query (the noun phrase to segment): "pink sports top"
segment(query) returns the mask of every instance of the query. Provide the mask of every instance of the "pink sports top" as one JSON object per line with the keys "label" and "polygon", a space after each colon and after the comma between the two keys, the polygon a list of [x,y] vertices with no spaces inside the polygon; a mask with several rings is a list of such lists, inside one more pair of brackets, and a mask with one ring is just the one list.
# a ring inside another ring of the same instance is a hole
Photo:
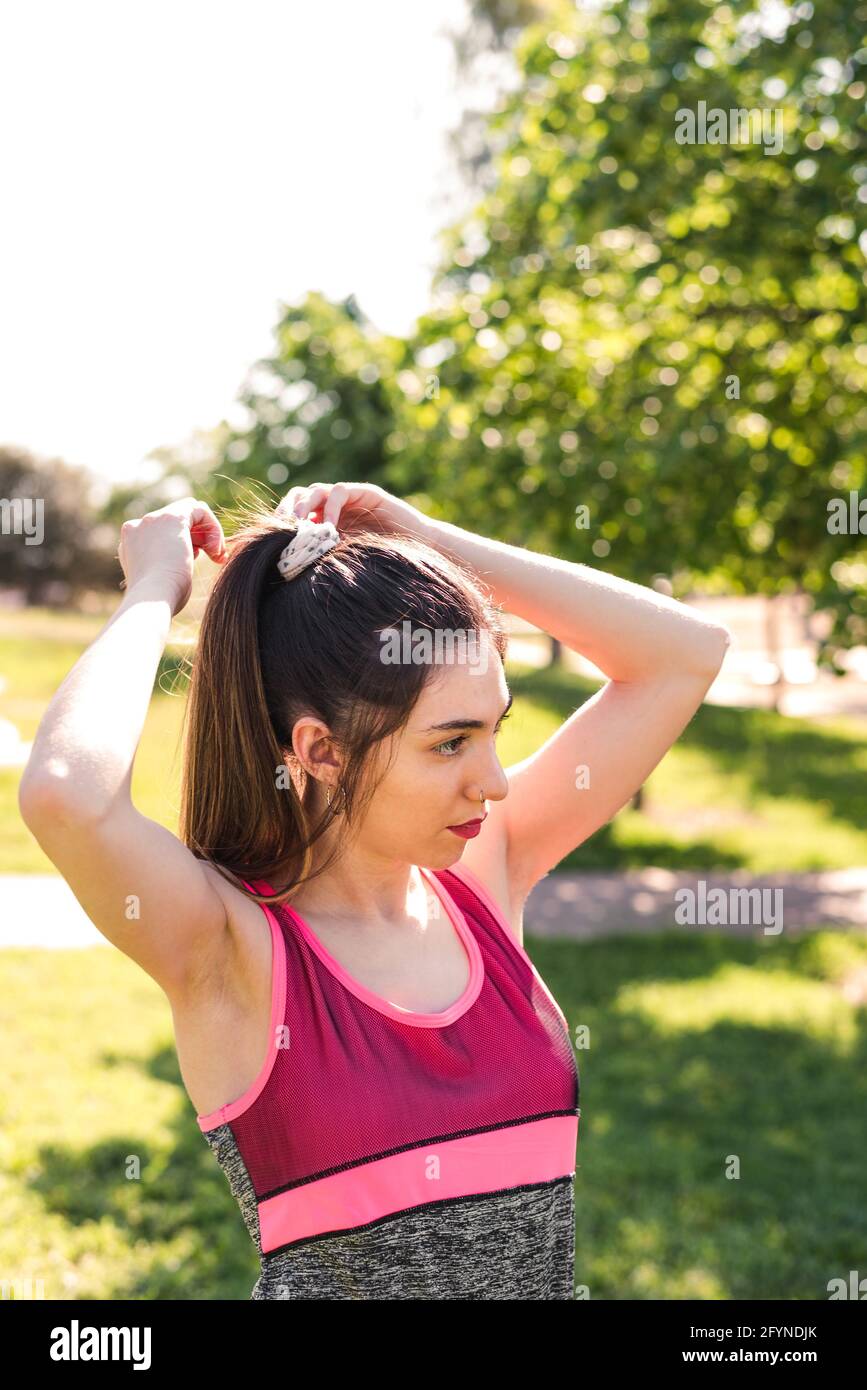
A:
{"label": "pink sports top", "polygon": [[[447,871],[419,870],[465,946],[472,969],[463,996],[440,1014],[408,1012],[372,992],[348,974],[291,906],[263,907],[272,935],[271,1043],[261,1073],[242,1096],[197,1121],[228,1180],[261,1261],[252,1299],[556,1299],[573,1297],[574,1213],[579,1077],[565,1017],[484,885],[459,863]],[[269,895],[274,890],[259,880],[248,887]]]}

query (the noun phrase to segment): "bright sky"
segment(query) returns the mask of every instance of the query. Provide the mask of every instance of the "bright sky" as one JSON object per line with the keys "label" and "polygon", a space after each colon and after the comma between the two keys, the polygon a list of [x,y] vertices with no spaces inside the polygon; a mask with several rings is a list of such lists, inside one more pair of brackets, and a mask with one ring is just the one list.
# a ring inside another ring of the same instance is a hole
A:
{"label": "bright sky", "polygon": [[118,478],[141,474],[140,462],[156,446],[176,444],[227,416],[249,364],[270,350],[278,300],[292,301],[311,288],[339,298],[353,291],[362,309],[384,330],[403,334],[427,305],[438,230],[449,219],[437,201],[454,178],[444,136],[459,118],[451,45],[441,31],[464,21],[465,0],[243,0],[124,0],[30,0],[0,9],[0,425],[0,443],[15,443]]}

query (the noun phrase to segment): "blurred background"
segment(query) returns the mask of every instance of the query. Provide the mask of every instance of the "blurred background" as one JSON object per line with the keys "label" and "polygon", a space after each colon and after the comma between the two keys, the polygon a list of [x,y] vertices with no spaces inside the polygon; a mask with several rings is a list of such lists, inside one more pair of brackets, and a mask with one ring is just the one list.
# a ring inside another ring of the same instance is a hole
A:
{"label": "blurred background", "polygon": [[[867,3],[499,0],[244,5],[35,2],[0,16],[4,52],[0,325],[0,1005],[5,1068],[0,1083],[0,1281],[41,1284],[46,1298],[247,1298],[258,1269],[248,1235],[198,1130],[176,1066],[169,1007],[155,984],[98,935],[17,814],[17,785],[45,705],[121,599],[118,538],[122,522],[192,492],[212,505],[230,533],[235,505],[316,481],[373,481],[438,518],[655,587],[722,620],[736,639],[703,707],[637,797],[533,890],[525,917],[528,948],[575,1030],[582,1083],[576,1281],[605,1299],[825,1299],[828,1281],[867,1267],[864,1142],[867,976],[867,117]],[[138,809],[176,832],[186,675],[214,568],[200,556],[192,601],[174,623],[136,760],[132,793]],[[517,702],[498,746],[505,766],[528,755],[601,683],[597,668],[514,616],[507,674]],[[674,892],[702,883],[783,891],[786,929],[676,925]],[[679,112],[754,109],[779,122],[780,148],[759,141],[678,142]]]}

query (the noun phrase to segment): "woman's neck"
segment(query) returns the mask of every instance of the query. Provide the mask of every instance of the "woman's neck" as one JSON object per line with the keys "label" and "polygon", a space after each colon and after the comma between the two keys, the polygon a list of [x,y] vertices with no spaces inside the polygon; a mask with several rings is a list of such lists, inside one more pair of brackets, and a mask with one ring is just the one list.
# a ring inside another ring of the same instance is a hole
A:
{"label": "woman's neck", "polygon": [[426,917],[427,885],[418,868],[404,864],[354,864],[346,857],[311,882],[305,882],[290,899],[290,905],[303,915],[307,914],[369,926],[396,925]]}

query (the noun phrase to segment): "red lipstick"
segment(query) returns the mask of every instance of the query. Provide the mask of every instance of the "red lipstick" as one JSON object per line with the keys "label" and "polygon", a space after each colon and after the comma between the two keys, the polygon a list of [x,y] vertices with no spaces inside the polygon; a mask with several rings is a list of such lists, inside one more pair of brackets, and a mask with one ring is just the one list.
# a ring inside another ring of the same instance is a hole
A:
{"label": "red lipstick", "polygon": [[486,817],[482,817],[464,823],[460,825],[455,825],[447,827],[451,831],[462,838],[468,839],[477,836]]}

